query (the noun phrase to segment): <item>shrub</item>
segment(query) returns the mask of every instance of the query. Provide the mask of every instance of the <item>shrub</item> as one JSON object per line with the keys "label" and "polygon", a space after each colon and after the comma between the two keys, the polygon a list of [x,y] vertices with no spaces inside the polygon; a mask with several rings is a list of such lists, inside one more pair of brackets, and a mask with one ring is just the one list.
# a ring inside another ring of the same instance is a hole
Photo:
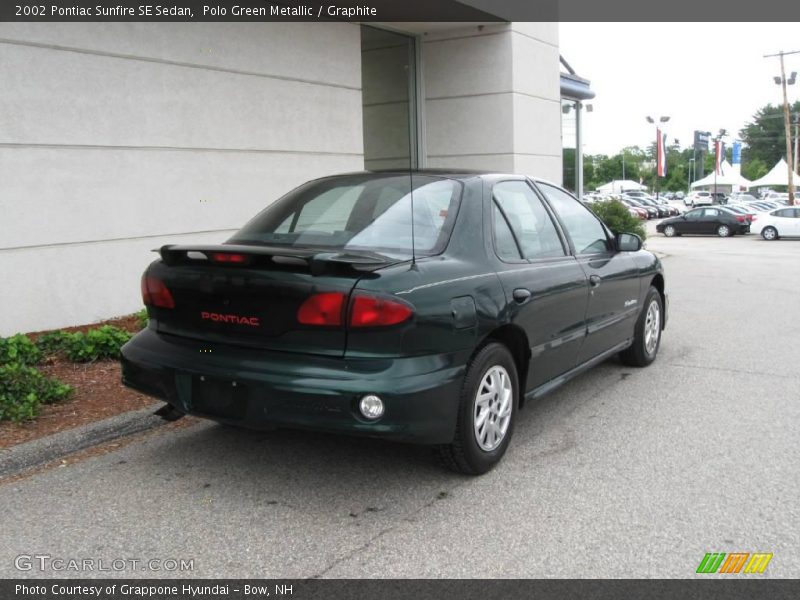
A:
{"label": "shrub", "polygon": [[0,365],[12,363],[17,363],[29,365],[39,363],[42,358],[42,354],[39,348],[25,335],[18,334],[8,338],[0,338]]}
{"label": "shrub", "polygon": [[147,327],[149,322],[149,319],[147,311],[144,307],[137,314],[138,319],[141,330]]}
{"label": "shrub", "polygon": [[90,330],[85,334],[78,332],[65,335],[64,350],[68,359],[74,362],[88,362],[106,358],[118,358],[120,354],[120,348],[131,338],[132,334],[122,329],[109,325]]}
{"label": "shrub", "polygon": [[46,377],[35,368],[19,363],[10,363],[0,366],[0,420],[20,421],[34,419],[39,413],[41,404],[49,404],[65,399],[73,389],[67,385]]}
{"label": "shrub", "polygon": [[36,345],[44,354],[52,354],[64,350],[65,344],[69,334],[63,331],[55,331],[42,334],[36,341]]}
{"label": "shrub", "polygon": [[615,233],[633,233],[639,235],[643,240],[646,239],[646,231],[642,221],[630,214],[628,207],[616,200],[600,202],[592,204],[591,208],[596,215],[601,218],[610,229]]}

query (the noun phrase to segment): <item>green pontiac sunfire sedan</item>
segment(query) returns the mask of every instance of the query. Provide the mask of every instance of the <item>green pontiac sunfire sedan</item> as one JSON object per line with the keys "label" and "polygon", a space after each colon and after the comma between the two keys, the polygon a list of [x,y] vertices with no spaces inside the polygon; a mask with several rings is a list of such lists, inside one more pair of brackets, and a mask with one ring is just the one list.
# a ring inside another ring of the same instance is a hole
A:
{"label": "green pontiac sunfire sedan", "polygon": [[271,204],[223,245],[166,245],[141,278],[150,325],[122,348],[123,383],[169,403],[159,412],[168,419],[191,414],[250,428],[292,427],[364,435],[435,445],[446,466],[475,475],[490,470],[508,449],[517,413],[525,404],[618,352],[627,365],[646,366],[655,360],[666,319],[667,299],[661,262],[633,234],[613,233],[573,196],[553,184],[521,176],[479,172],[426,170],[410,172],[369,172],[328,177],[308,182]]}

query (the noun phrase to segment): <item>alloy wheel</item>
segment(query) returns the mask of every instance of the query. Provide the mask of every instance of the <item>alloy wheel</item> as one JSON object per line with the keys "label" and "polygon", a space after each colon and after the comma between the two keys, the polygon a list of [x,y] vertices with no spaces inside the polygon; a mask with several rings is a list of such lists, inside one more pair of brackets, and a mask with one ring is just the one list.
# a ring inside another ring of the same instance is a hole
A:
{"label": "alloy wheel", "polygon": [[473,416],[474,434],[479,447],[486,452],[490,452],[494,450],[501,444],[507,433],[511,419],[513,396],[513,390],[510,378],[507,371],[502,366],[496,365],[489,368],[481,380],[475,399]]}
{"label": "alloy wheel", "polygon": [[657,301],[653,300],[648,307],[644,325],[644,339],[645,349],[648,355],[652,355],[656,348],[659,340],[660,332],[660,309]]}

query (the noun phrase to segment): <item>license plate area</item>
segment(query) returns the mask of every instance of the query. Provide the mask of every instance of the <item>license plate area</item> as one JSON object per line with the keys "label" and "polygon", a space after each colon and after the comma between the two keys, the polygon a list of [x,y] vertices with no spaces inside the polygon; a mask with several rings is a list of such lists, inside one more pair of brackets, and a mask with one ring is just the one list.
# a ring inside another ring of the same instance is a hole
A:
{"label": "license plate area", "polygon": [[194,411],[212,416],[234,419],[244,419],[247,413],[247,388],[239,382],[232,380],[217,379],[202,375],[194,375],[192,379],[191,403]]}

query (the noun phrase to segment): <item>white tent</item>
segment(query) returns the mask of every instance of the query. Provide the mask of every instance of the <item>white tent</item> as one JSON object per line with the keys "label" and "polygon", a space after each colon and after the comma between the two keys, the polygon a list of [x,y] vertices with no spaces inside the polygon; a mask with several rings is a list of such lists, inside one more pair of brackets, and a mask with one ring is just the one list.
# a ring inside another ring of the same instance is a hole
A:
{"label": "white tent", "polygon": [[614,180],[597,188],[597,191],[605,193],[621,192],[635,190],[646,190],[646,186],[643,185],[631,180]]}
{"label": "white tent", "polygon": [[[750,187],[779,186],[788,186],[788,164],[782,157],[779,162],[764,176],[750,183]],[[795,177],[799,177],[798,176],[795,172]]]}
{"label": "white tent", "polygon": [[721,174],[711,173],[705,177],[696,181],[691,184],[691,189],[713,189],[715,185],[721,191],[734,191],[733,188],[748,188],[753,185],[750,181],[739,175],[727,161],[723,161],[721,165]]}

